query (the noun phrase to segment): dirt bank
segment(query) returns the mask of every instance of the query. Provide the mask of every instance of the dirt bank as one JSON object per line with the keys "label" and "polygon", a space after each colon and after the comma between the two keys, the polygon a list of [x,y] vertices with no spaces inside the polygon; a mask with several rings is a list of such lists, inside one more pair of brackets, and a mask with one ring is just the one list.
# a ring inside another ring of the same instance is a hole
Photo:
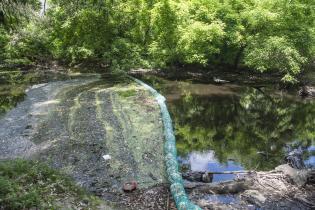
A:
{"label": "dirt bank", "polygon": [[[149,92],[129,80],[108,78],[101,78],[97,75],[91,75],[87,77],[58,82],[53,82],[34,86],[28,90],[26,99],[0,119],[0,159],[11,159],[19,157],[40,160],[72,176],[79,185],[110,202],[118,209],[167,209],[170,202],[168,188],[166,184],[163,148],[163,130],[159,107]],[[138,186],[136,191],[128,194],[123,192],[122,187],[128,181],[136,181]]]}

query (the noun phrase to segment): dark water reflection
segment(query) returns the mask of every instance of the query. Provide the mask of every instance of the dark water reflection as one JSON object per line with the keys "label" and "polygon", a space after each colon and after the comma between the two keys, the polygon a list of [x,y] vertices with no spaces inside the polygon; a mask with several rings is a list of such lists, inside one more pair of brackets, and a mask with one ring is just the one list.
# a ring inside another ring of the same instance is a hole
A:
{"label": "dark water reflection", "polygon": [[[194,84],[190,82],[183,82],[169,81],[155,77],[141,78],[160,91],[167,99],[168,104],[174,123],[177,139],[177,147],[180,161],[194,170],[226,171],[259,169],[257,170],[270,170],[282,163],[289,149],[300,147],[303,149],[305,162],[314,166],[315,151],[313,146],[315,141],[315,100],[303,100],[292,93],[278,91],[270,87],[266,88],[256,88],[233,85]],[[229,175],[217,178],[221,180],[230,179]]]}
{"label": "dark water reflection", "polygon": [[64,74],[53,72],[32,71],[28,72],[22,72],[17,70],[11,69],[0,69],[0,117],[5,113],[17,105],[21,101],[24,99],[25,93],[26,88],[33,84],[44,83],[51,81],[60,80],[70,78]]}
{"label": "dark water reflection", "polygon": [[86,75],[74,74],[68,74],[64,72],[44,71],[37,70],[25,72],[20,71],[12,69],[0,69],[0,117],[13,108],[20,102],[24,99],[25,95],[25,90],[32,85],[42,83],[46,83],[54,81],[66,80],[78,78]]}

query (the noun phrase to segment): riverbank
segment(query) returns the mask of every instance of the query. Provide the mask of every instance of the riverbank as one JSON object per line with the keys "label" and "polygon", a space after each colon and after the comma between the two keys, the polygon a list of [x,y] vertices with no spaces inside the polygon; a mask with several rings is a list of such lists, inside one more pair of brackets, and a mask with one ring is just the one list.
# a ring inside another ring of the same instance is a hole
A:
{"label": "riverbank", "polygon": [[198,83],[211,84],[220,84],[231,83],[243,85],[260,86],[268,84],[278,84],[281,79],[281,74],[277,73],[261,73],[253,71],[254,70],[244,69],[234,70],[222,68],[223,69],[207,69],[188,67],[190,68],[166,69],[135,69],[130,71],[129,74],[138,77],[151,75],[160,77],[171,80],[186,80],[193,81]]}
{"label": "riverbank", "polygon": [[[118,209],[167,209],[171,204],[170,194],[165,176],[165,170],[163,146],[164,141],[163,128],[158,105],[149,92],[137,84],[125,79],[95,75],[91,74],[63,81],[50,82],[33,86],[27,90],[25,99],[0,119],[0,159],[10,159],[21,158],[42,161],[72,177],[78,185],[105,200]],[[129,182],[137,182],[137,189],[131,193],[125,193],[122,186]]]}
{"label": "riverbank", "polygon": [[189,193],[191,200],[193,201],[205,210],[210,209],[293,209],[301,209],[310,210],[315,208],[315,184],[314,180],[315,176],[315,170],[307,169],[295,169],[286,164],[277,167],[273,170],[264,172],[260,171],[240,172],[235,172],[237,175],[237,179],[218,183],[185,182],[186,189]]}

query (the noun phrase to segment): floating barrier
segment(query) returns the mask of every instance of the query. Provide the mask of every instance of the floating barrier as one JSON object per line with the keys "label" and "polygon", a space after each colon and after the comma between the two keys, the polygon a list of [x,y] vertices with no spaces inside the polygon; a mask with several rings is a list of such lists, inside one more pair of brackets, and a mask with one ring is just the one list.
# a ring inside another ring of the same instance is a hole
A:
{"label": "floating barrier", "polygon": [[170,189],[178,210],[201,210],[201,208],[190,201],[185,191],[183,184],[183,180],[181,175],[179,172],[179,167],[177,159],[176,141],[173,129],[172,121],[165,102],[166,101],[165,97],[160,94],[154,89],[148,85],[141,81],[132,77],[131,77],[134,81],[141,85],[145,88],[150,91],[157,101],[160,107],[162,116],[162,120],[164,125],[164,135],[166,140],[164,145],[165,159],[167,171],[167,176],[170,183]]}

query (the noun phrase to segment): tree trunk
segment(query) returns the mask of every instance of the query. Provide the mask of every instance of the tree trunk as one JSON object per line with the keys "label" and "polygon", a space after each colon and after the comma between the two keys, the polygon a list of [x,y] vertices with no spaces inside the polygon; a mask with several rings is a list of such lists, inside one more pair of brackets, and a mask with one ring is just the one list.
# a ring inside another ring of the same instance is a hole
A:
{"label": "tree trunk", "polygon": [[43,15],[47,14],[46,13],[46,6],[47,0],[44,0],[43,9]]}
{"label": "tree trunk", "polygon": [[246,45],[242,45],[237,53],[235,58],[234,61],[234,69],[237,70],[238,70],[239,64],[243,53],[246,47]]}
{"label": "tree trunk", "polygon": [[3,11],[0,11],[0,25],[4,24],[5,20],[4,22],[5,18],[4,20],[4,15]]}

